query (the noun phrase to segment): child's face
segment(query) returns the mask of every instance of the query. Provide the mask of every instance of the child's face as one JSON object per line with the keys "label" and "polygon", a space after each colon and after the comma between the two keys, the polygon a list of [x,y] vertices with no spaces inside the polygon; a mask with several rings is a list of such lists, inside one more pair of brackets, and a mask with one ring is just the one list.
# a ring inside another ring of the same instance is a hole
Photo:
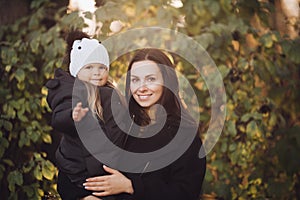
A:
{"label": "child's face", "polygon": [[81,80],[92,84],[96,86],[102,86],[106,84],[108,79],[108,70],[106,66],[102,64],[96,63],[92,63],[86,65],[78,72],[77,77]]}

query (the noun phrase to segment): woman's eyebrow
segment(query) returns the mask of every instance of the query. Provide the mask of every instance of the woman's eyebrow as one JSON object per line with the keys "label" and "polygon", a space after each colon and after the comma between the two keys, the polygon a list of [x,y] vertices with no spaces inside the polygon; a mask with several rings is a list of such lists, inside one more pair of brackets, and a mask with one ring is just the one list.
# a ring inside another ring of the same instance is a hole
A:
{"label": "woman's eyebrow", "polygon": [[156,74],[150,74],[146,75],[146,77],[152,76],[156,76]]}
{"label": "woman's eyebrow", "polygon": [[132,75],[132,74],[129,76],[137,78],[140,76]]}
{"label": "woman's eyebrow", "polygon": [[[152,76],[156,76],[156,74],[149,74],[145,76],[146,78]],[[133,75],[131,73],[131,77],[135,77],[139,78],[141,76]]]}

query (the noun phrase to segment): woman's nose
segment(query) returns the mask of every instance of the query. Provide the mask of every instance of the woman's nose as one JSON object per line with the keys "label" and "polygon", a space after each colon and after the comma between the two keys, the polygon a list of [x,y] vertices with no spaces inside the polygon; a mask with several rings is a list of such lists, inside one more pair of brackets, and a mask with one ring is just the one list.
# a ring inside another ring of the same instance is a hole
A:
{"label": "woman's nose", "polygon": [[138,89],[139,92],[143,92],[148,90],[148,88],[146,84],[144,83],[142,83],[140,87]]}

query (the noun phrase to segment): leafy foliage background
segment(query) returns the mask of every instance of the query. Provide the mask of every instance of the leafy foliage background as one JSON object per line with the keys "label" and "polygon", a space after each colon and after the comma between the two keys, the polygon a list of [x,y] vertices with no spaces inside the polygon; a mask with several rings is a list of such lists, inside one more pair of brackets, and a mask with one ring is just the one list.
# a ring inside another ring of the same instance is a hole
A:
{"label": "leafy foliage background", "polygon": [[[271,23],[275,10],[273,1],[241,0],[202,1],[184,0],[181,8],[173,8],[167,0],[140,1],[134,0],[108,0],[95,11],[96,20],[104,25],[97,27],[97,38],[103,40],[115,33],[110,30],[110,23],[119,19],[123,25],[121,32],[133,28],[151,26],[157,26],[177,30],[189,36],[200,43],[214,60],[223,77],[227,98],[227,116],[222,135],[213,150],[207,155],[208,167],[203,188],[203,199],[215,198],[220,199],[300,199],[300,94],[299,90],[300,62],[299,50],[300,46],[300,36],[292,39],[287,35],[280,34]],[[45,99],[47,92],[44,85],[48,79],[52,77],[55,69],[61,67],[68,69],[62,63],[66,45],[64,41],[65,34],[71,29],[85,27],[84,22],[77,12],[66,14],[66,7],[56,10],[55,5],[49,1],[31,1],[30,14],[21,18],[14,23],[0,28],[1,47],[0,124],[0,193],[1,199],[41,199],[46,197],[59,198],[55,189],[57,171],[44,144],[53,143],[53,131],[50,126],[50,110]],[[201,77],[184,60],[176,59],[178,69],[184,73],[194,88],[199,99],[203,134],[207,128],[210,117],[210,101],[209,94]],[[126,67],[129,58],[125,57],[112,63],[111,76],[115,78],[121,77]],[[85,13],[86,17],[92,18],[93,13]],[[127,42],[132,42],[129,38]]]}

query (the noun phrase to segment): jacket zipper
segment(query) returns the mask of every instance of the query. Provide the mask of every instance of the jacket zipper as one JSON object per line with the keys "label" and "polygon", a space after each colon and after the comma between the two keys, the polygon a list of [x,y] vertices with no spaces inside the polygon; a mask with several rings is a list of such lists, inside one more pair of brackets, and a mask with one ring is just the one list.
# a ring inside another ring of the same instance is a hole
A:
{"label": "jacket zipper", "polygon": [[[123,147],[124,149],[127,142],[129,136],[132,129],[133,123],[134,123],[135,115],[134,116],[133,114],[132,119],[130,126],[128,130],[128,133],[126,133],[127,135],[124,142]],[[142,171],[139,176],[141,177],[144,173],[148,167],[150,163],[150,161],[148,161]]]}
{"label": "jacket zipper", "polygon": [[123,149],[124,149],[126,144],[131,131],[134,121],[135,115],[133,115],[132,118],[133,118],[129,128],[128,133],[126,133],[126,137],[124,142],[123,145]]}

